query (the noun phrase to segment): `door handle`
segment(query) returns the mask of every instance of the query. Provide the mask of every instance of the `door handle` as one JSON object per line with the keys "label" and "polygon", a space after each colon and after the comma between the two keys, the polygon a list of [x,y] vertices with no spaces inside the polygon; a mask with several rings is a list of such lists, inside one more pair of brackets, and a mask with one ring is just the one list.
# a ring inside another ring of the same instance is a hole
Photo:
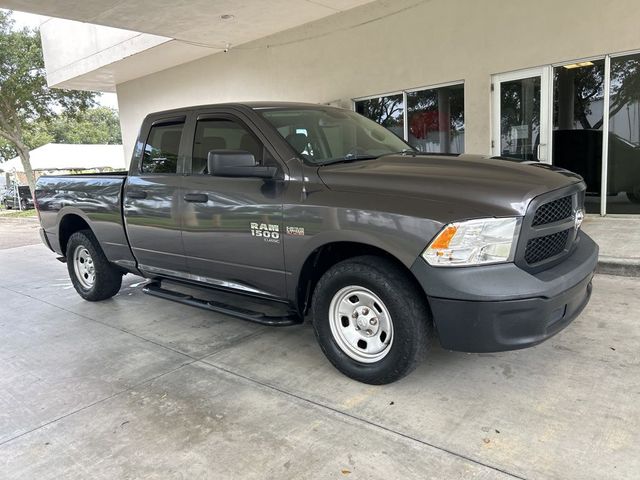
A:
{"label": "door handle", "polygon": [[537,160],[541,162],[546,161],[546,151],[545,154],[545,159],[541,158],[541,147],[546,147],[546,144],[543,144],[539,143],[537,147],[537,153],[536,151]]}
{"label": "door handle", "polygon": [[204,194],[194,193],[189,193],[184,195],[184,200],[188,202],[199,203],[207,203],[209,199],[208,195]]}
{"label": "door handle", "polygon": [[131,199],[145,199],[147,196],[147,192],[138,190],[139,191],[133,190],[135,191],[131,191],[127,192],[127,196]]}

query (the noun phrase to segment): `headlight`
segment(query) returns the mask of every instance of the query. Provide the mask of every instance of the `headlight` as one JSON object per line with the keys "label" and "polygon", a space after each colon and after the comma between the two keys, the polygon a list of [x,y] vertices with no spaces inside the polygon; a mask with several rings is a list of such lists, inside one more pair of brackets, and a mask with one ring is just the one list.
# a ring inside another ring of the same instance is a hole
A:
{"label": "headlight", "polygon": [[423,258],[432,266],[464,266],[508,262],[513,261],[521,220],[520,218],[484,218],[452,223],[445,226],[422,253]]}

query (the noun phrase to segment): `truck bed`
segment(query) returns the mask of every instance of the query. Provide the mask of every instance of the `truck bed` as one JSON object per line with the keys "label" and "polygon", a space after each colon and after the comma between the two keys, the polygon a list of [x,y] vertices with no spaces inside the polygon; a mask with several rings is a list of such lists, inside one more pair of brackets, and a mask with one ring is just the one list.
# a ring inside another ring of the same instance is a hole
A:
{"label": "truck bed", "polygon": [[66,238],[59,238],[60,224],[63,215],[66,222],[75,221],[89,224],[99,240],[108,259],[124,265],[135,264],[126,237],[122,213],[122,197],[123,187],[128,172],[111,172],[109,173],[44,176],[38,180],[35,196],[40,214],[41,224],[46,233],[52,249],[64,256],[65,252]]}

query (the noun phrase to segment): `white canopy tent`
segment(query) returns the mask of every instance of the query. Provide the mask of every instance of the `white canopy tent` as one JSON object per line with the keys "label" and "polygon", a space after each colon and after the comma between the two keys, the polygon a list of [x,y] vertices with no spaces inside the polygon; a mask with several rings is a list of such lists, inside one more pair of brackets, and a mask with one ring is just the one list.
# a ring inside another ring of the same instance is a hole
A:
{"label": "white canopy tent", "polygon": [[[127,168],[122,145],[82,144],[58,144],[50,143],[30,151],[30,158],[32,169],[40,174],[66,171],[89,170],[123,170]],[[25,172],[19,156],[0,164],[0,170],[8,173],[19,172]]]}

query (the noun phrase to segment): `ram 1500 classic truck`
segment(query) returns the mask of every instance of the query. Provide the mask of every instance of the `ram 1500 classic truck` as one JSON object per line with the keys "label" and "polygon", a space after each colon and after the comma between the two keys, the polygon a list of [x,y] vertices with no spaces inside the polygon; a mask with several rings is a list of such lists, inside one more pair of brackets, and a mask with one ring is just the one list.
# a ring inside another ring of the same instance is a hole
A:
{"label": "ram 1500 classic truck", "polygon": [[381,384],[395,381],[411,371],[427,352],[432,335],[447,349],[470,352],[494,352],[536,345],[563,329],[583,310],[590,296],[599,247],[581,229],[585,185],[580,176],[545,164],[524,164],[469,155],[422,154],[383,127],[351,111],[318,105],[283,103],[247,103],[193,107],[151,114],[143,121],[128,173],[40,177],[36,193],[43,242],[66,262],[72,283],[83,298],[92,301],[108,299],[119,291],[123,274],[131,273],[148,278],[146,293],[270,325],[300,324],[309,313],[320,346],[331,363],[343,373],[364,383]]}

